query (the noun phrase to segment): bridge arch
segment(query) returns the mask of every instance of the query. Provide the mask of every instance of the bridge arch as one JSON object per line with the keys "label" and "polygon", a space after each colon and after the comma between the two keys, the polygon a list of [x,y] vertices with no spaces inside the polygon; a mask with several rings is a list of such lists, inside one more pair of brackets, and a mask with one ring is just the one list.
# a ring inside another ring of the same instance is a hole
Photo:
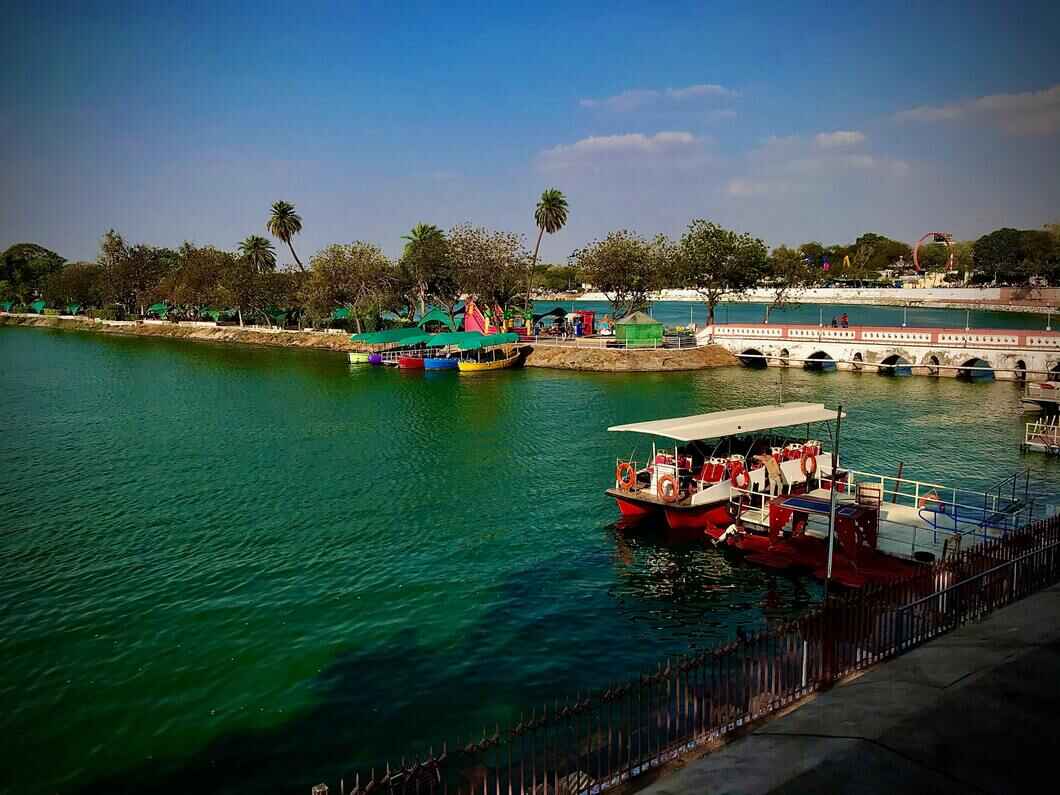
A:
{"label": "bridge arch", "polygon": [[863,364],[864,360],[862,354],[859,352],[855,352],[852,357],[851,366],[852,370],[856,372],[860,372],[863,368]]}
{"label": "bridge arch", "polygon": [[927,374],[931,376],[938,376],[940,373],[940,365],[941,363],[937,355],[931,354],[924,357],[921,365],[927,368]]}
{"label": "bridge arch", "polygon": [[883,359],[879,364],[878,369],[878,374],[889,376],[908,376],[912,374],[911,363],[907,360],[898,354],[891,354]]}
{"label": "bridge arch", "polygon": [[765,368],[768,364],[768,360],[760,350],[752,348],[748,348],[739,354],[738,358],[743,366],[748,368],[755,369]]}
{"label": "bridge arch", "polygon": [[826,351],[817,351],[813,353],[804,361],[803,366],[805,370],[819,372],[832,372],[836,370],[836,362]]}
{"label": "bridge arch", "polygon": [[957,377],[967,380],[977,381],[994,379],[994,372],[990,363],[986,360],[976,357],[964,361],[957,373]]}

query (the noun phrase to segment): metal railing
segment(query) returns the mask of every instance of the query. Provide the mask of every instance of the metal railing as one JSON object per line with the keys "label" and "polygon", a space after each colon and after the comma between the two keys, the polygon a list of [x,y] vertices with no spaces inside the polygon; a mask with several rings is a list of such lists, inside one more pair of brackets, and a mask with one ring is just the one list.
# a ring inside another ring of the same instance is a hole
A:
{"label": "metal railing", "polygon": [[[461,745],[437,744],[442,750],[404,758],[400,764],[377,768],[378,772],[341,781],[335,788],[339,793],[428,793],[532,795],[597,795],[664,766],[688,752],[705,750],[731,734],[851,674],[902,653],[1060,579],[1060,515],[1000,539],[995,539],[961,552],[900,581],[833,598],[804,617],[708,651],[667,660],[634,680],[538,709],[506,728],[483,731],[480,738]],[[313,787],[314,795],[328,793],[327,784]]]}

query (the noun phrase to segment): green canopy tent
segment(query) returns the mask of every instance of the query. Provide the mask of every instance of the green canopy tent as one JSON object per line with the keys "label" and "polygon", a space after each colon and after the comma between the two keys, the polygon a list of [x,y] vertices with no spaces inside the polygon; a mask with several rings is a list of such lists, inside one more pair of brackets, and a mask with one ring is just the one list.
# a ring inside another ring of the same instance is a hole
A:
{"label": "green canopy tent", "polygon": [[11,300],[0,302],[0,310],[6,312],[10,312],[15,304],[15,302]]}
{"label": "green canopy tent", "polygon": [[478,341],[484,339],[484,335],[477,331],[471,332],[447,332],[431,335],[427,341],[428,347],[442,347],[453,346],[463,350],[471,350],[479,346]]}
{"label": "green canopy tent", "polygon": [[216,322],[223,320],[235,320],[238,316],[237,311],[229,309],[221,309],[210,307],[201,307],[198,311],[199,316],[212,318]]}
{"label": "green canopy tent", "polygon": [[264,314],[271,320],[271,322],[282,329],[286,326],[289,318],[289,311],[274,307],[270,307],[264,310]]}
{"label": "green canopy tent", "polygon": [[346,320],[350,318],[351,314],[349,309],[345,307],[337,307],[332,312],[330,316],[330,320]]}
{"label": "green canopy tent", "polygon": [[663,332],[663,324],[643,312],[638,311],[619,319],[615,324],[615,333],[616,339],[624,341],[627,347],[657,347],[662,344]]}
{"label": "green canopy tent", "polygon": [[46,307],[46,302],[42,300],[37,300],[30,304],[29,308],[31,312],[37,314],[41,314]]}
{"label": "green canopy tent", "polygon": [[458,326],[452,317],[442,309],[433,308],[422,316],[417,324],[421,329],[426,327],[427,323],[437,322],[450,329],[451,332],[457,332]]}
{"label": "green canopy tent", "polygon": [[167,319],[171,307],[163,301],[149,306],[146,311],[146,315],[150,316],[153,315],[161,319]]}
{"label": "green canopy tent", "polygon": [[76,315],[80,314],[81,310],[81,304],[77,303],[68,303],[65,308],[65,313],[68,315]]}
{"label": "green canopy tent", "polygon": [[487,335],[480,335],[476,332],[469,332],[478,336],[458,344],[461,350],[468,351],[486,348],[501,345],[515,343],[519,341],[519,335],[515,333],[499,333]]}
{"label": "green canopy tent", "polygon": [[374,332],[369,332],[351,335],[351,341],[367,345],[385,345],[392,344],[411,345],[427,341],[432,337],[419,328],[413,327],[411,328],[400,328]]}

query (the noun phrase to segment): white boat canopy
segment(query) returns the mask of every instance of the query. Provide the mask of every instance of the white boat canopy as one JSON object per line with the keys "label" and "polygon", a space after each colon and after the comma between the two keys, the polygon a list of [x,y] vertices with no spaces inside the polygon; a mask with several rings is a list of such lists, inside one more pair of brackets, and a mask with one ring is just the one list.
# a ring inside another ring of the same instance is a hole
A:
{"label": "white boat canopy", "polygon": [[663,437],[686,442],[717,438],[797,425],[827,421],[836,419],[838,411],[826,408],[822,403],[788,402],[779,405],[723,411],[691,416],[612,426],[608,431],[628,431]]}

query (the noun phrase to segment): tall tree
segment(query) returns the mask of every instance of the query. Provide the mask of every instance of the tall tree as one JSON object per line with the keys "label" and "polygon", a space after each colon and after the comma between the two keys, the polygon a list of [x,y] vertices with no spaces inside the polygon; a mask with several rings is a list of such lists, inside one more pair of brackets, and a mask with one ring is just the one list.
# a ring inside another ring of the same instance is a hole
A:
{"label": "tall tree", "polygon": [[421,314],[425,312],[428,299],[443,305],[451,310],[457,299],[459,291],[448,242],[441,229],[431,224],[419,223],[403,238],[406,242],[401,260],[403,278],[409,288]]}
{"label": "tall tree", "polygon": [[332,244],[313,256],[310,273],[303,288],[303,297],[309,309],[318,317],[325,317],[338,307],[346,308],[354,320],[357,332],[363,331],[364,321],[377,318],[384,305],[387,283],[392,276],[393,267],[390,261],[377,246],[359,241],[348,245]]}
{"label": "tall tree", "polygon": [[276,266],[276,256],[274,246],[265,238],[258,235],[250,235],[239,244],[239,251],[240,257],[246,260],[256,272],[261,273],[274,271]]}
{"label": "tall tree", "polygon": [[49,301],[62,306],[73,303],[85,306],[97,306],[103,301],[103,270],[98,264],[89,262],[76,262],[67,264],[60,270],[49,275],[44,284],[44,297]]}
{"label": "tall tree", "polygon": [[21,303],[29,303],[35,295],[42,290],[48,277],[62,268],[65,261],[60,255],[36,244],[23,243],[11,246],[0,255],[0,282],[7,282],[7,291],[17,297]]}
{"label": "tall tree", "polygon": [[773,250],[767,262],[764,282],[772,291],[772,299],[766,310],[766,321],[768,322],[769,311],[780,309],[789,304],[797,291],[811,287],[819,281],[821,271],[806,260],[801,251],[782,245]]}
{"label": "tall tree", "polygon": [[465,225],[459,225],[450,230],[447,236],[452,263],[460,291],[493,305],[507,308],[514,297],[519,293],[528,256],[518,235]]}
{"label": "tall tree", "polygon": [[716,305],[726,296],[739,296],[759,283],[765,274],[767,262],[767,249],[762,241],[746,233],[740,234],[705,220],[693,220],[679,242],[678,268],[683,286],[695,290],[705,299],[708,309],[708,325],[714,325]]}
{"label": "tall tree", "polygon": [[575,265],[588,279],[596,290],[604,294],[611,306],[612,316],[616,318],[647,307],[651,293],[660,288],[672,247],[665,238],[660,237],[650,242],[639,236],[626,230],[609,233],[605,240],[595,241],[571,255]]}
{"label": "tall tree", "polygon": [[562,192],[556,188],[549,188],[544,190],[535,208],[534,215],[535,222],[539,232],[534,251],[528,268],[526,305],[530,305],[533,288],[534,271],[538,258],[540,246],[544,233],[554,234],[564,227],[568,219],[568,204],[566,198]]}
{"label": "tall tree", "polygon": [[115,230],[109,230],[102,238],[97,262],[102,270],[103,291],[105,300],[120,305],[126,314],[143,313],[144,307],[151,296],[157,295],[161,284],[171,275],[178,265],[179,257],[173,250],[141,244],[130,246]]}
{"label": "tall tree", "polygon": [[271,208],[271,214],[266,225],[267,231],[278,239],[287,244],[296,263],[301,271],[306,271],[293,247],[292,238],[302,231],[302,219],[297,213],[293,205],[285,201],[276,201]]}
{"label": "tall tree", "polygon": [[1011,282],[1018,279],[1017,273],[1022,261],[1022,247],[1023,237],[1019,230],[1012,228],[1001,228],[978,238],[973,246],[972,253],[975,270],[988,280],[1003,282]]}

